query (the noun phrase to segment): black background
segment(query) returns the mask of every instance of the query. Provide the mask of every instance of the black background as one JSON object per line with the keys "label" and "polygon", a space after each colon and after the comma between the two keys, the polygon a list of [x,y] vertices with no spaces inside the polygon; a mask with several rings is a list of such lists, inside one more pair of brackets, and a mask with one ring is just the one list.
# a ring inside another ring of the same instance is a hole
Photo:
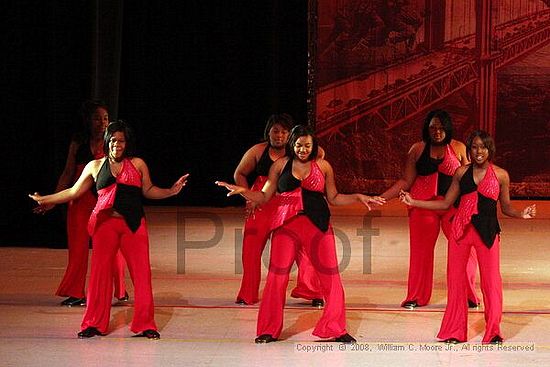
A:
{"label": "black background", "polygon": [[[213,184],[216,179],[231,180],[233,171],[245,150],[261,139],[266,119],[272,113],[289,112],[301,123],[306,120],[307,36],[307,1],[158,1],[134,0],[124,2],[118,118],[128,121],[136,131],[140,156],[148,163],[153,180],[158,186],[168,186],[183,173],[190,173],[188,186],[175,198],[145,203],[157,205],[206,206],[242,205],[238,198],[227,199],[224,191]],[[31,192],[51,193],[64,164],[70,138],[80,122],[78,109],[82,101],[91,96],[92,41],[94,28],[92,13],[93,1],[10,1],[3,3],[6,22],[2,26],[3,59],[2,64],[2,115],[3,145],[1,246],[59,246],[64,243],[63,205],[43,217],[30,214],[34,203],[25,196]]]}

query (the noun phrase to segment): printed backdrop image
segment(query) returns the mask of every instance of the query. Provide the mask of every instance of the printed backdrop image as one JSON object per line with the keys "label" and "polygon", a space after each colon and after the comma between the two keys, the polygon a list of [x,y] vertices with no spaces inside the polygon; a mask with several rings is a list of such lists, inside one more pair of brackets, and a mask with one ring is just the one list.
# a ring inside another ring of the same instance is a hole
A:
{"label": "printed backdrop image", "polygon": [[471,131],[481,128],[494,135],[497,148],[495,163],[508,170],[512,183],[511,194],[516,197],[550,197],[550,37],[550,0],[386,0],[310,0],[310,87],[312,115],[320,141],[335,169],[339,189],[344,192],[359,191],[379,194],[400,177],[409,147],[421,138],[423,119],[429,111],[438,108],[446,109],[452,116],[456,139],[464,141]]}

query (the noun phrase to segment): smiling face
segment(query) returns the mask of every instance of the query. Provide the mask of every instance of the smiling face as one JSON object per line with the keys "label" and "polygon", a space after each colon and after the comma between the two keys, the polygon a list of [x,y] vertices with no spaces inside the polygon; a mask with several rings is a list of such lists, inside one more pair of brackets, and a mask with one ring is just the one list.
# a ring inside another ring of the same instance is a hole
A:
{"label": "smiling face", "polygon": [[299,161],[304,162],[308,161],[311,155],[313,147],[313,139],[311,135],[307,135],[305,136],[300,136],[296,141],[293,147],[293,149],[295,156]]}
{"label": "smiling face", "polygon": [[482,165],[489,160],[490,155],[489,154],[489,150],[483,141],[480,136],[476,136],[472,141],[469,154],[472,161],[473,162],[478,165]]}
{"label": "smiling face", "polygon": [[270,129],[268,134],[269,138],[270,146],[276,149],[283,149],[288,140],[289,136],[289,130],[284,127],[279,123],[275,123]]}
{"label": "smiling face", "polygon": [[109,140],[109,158],[110,158],[116,161],[121,161],[124,156],[126,145],[126,139],[124,133],[121,131],[115,131]]}
{"label": "smiling face", "polygon": [[474,164],[479,165],[483,165],[493,160],[496,151],[494,141],[490,135],[486,132],[482,130],[478,130],[473,132],[467,140],[466,144],[467,148],[468,157],[472,162]]}

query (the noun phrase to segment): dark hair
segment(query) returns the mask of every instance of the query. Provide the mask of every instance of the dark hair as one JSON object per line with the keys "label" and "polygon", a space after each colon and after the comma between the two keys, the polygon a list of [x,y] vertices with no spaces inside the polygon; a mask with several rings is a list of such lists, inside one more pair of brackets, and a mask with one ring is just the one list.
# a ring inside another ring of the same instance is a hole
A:
{"label": "dark hair", "polygon": [[106,129],[104,136],[104,140],[103,149],[105,155],[108,156],[109,154],[109,143],[111,138],[115,132],[123,132],[125,137],[126,143],[124,154],[125,157],[130,157],[134,156],[135,152],[135,140],[133,131],[129,125],[123,120],[117,120],[119,121],[110,122]]}
{"label": "dark hair", "polygon": [[104,101],[100,100],[87,100],[82,103],[80,110],[80,114],[82,118],[83,125],[84,131],[85,129],[87,134],[89,132],[90,124],[93,115],[98,108],[103,108],[108,111],[108,107]]}
{"label": "dark hair", "polygon": [[467,152],[467,156],[470,160],[470,152],[473,142],[476,137],[480,138],[488,151],[488,161],[492,161],[496,153],[496,149],[494,141],[490,134],[483,130],[476,130],[471,133],[466,142]]}
{"label": "dark hair", "polygon": [[311,135],[313,144],[311,152],[308,158],[308,161],[316,158],[318,154],[319,145],[317,139],[314,134],[314,130],[310,127],[305,125],[297,125],[291,130],[288,142],[285,148],[286,156],[293,158],[295,157],[294,149],[293,149],[296,142],[300,137]]}
{"label": "dark hair", "polygon": [[272,114],[267,120],[266,125],[264,131],[264,139],[269,142],[269,132],[275,124],[280,124],[284,128],[290,131],[293,127],[295,123],[291,115],[285,113],[280,114]]}
{"label": "dark hair", "polygon": [[422,140],[427,143],[431,142],[431,139],[429,131],[429,127],[430,123],[433,118],[438,118],[442,125],[445,133],[445,137],[442,143],[444,145],[449,144],[452,138],[453,134],[453,130],[451,117],[449,113],[444,110],[440,109],[436,109],[428,113],[424,121],[424,124],[422,130]]}

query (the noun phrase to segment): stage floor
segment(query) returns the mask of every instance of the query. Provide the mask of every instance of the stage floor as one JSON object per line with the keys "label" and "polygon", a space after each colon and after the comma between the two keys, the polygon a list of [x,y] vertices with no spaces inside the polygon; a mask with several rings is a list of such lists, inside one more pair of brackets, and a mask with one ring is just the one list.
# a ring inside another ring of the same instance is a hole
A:
{"label": "stage floor", "polygon": [[[281,341],[265,345],[254,344],[258,306],[239,306],[233,303],[240,284],[240,233],[243,221],[241,208],[199,208],[147,207],[147,213],[151,242],[151,258],[157,322],[162,339],[157,341],[134,338],[128,328],[133,310],[131,306],[133,290],[129,279],[130,304],[113,306],[111,315],[110,334],[82,341],[76,338],[83,312],[81,307],[66,308],[59,305],[61,299],[53,295],[66,267],[66,249],[0,247],[0,350],[2,366],[240,366],[421,366],[550,366],[550,202],[537,202],[539,218],[527,221],[502,218],[501,268],[504,284],[504,312],[502,326],[505,342],[500,349],[495,346],[482,346],[480,342],[484,328],[482,307],[469,313],[469,342],[448,347],[435,339],[446,303],[445,277],[446,242],[441,234],[436,250],[434,291],[431,305],[411,311],[398,307],[405,295],[408,264],[408,229],[406,211],[402,205],[394,201],[379,211],[369,213],[361,207],[333,208],[333,223],[336,233],[341,272],[346,293],[348,330],[359,342],[355,347],[320,341],[310,334],[321,311],[311,307],[303,300],[288,298]],[[289,286],[289,291],[295,283],[295,271]],[[513,202],[518,208],[526,202]]]}

